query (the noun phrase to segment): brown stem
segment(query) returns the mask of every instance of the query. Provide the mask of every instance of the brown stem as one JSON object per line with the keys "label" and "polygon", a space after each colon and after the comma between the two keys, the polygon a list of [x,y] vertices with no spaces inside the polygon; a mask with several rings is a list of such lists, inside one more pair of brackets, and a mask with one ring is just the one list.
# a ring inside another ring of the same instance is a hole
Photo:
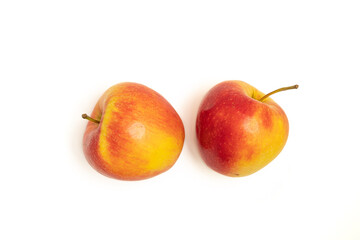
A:
{"label": "brown stem", "polygon": [[86,119],[92,122],[99,124],[100,122],[100,121],[90,117],[86,114],[82,114],[82,118],[85,119]]}
{"label": "brown stem", "polygon": [[262,97],[259,101],[262,102],[271,95],[276,93],[279,92],[292,89],[296,89],[300,86],[298,85],[297,84],[292,86],[280,88],[269,93]]}

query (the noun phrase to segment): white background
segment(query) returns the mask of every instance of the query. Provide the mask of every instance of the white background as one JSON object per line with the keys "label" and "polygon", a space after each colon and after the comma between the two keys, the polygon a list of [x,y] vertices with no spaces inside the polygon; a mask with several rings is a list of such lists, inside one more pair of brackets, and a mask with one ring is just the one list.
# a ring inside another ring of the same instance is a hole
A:
{"label": "white background", "polygon": [[[0,4],[0,50],[1,158],[0,239],[334,239],[360,239],[360,224],[359,89],[357,84],[360,79],[360,9],[358,1],[195,1],[75,1],[30,1],[2,0]],[[134,182],[118,181],[100,175],[89,166],[84,157],[81,143],[86,123],[81,117],[81,113],[90,113],[101,94],[110,86],[126,80],[144,84],[162,94],[178,112],[185,125],[186,139],[182,153],[176,164],[168,171],[152,179]],[[244,80],[265,93],[280,87],[299,84],[299,89],[277,94],[272,97],[286,111],[290,124],[290,133],[287,144],[281,154],[265,168],[250,176],[242,178],[225,177],[209,169],[200,158],[196,143],[194,128],[197,109],[204,94],[217,83],[232,79]]]}

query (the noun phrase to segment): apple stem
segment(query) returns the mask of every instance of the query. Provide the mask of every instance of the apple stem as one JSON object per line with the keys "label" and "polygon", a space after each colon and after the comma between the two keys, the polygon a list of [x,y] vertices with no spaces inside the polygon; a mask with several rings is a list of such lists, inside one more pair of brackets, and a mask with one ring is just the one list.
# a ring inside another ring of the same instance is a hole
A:
{"label": "apple stem", "polygon": [[86,114],[82,114],[82,118],[85,119],[86,119],[92,122],[99,124],[100,122],[100,121],[90,117]]}
{"label": "apple stem", "polygon": [[262,97],[259,101],[262,102],[271,95],[276,93],[279,92],[292,89],[296,89],[300,86],[298,85],[297,84],[292,86],[280,88],[269,93]]}

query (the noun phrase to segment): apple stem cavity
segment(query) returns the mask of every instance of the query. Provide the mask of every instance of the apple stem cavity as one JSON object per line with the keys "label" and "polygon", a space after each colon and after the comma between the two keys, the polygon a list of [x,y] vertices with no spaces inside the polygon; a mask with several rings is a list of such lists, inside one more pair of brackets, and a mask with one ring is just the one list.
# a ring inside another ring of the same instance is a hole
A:
{"label": "apple stem cavity", "polygon": [[92,122],[99,124],[100,122],[100,121],[90,117],[86,114],[82,114],[82,118],[85,119],[86,119]]}
{"label": "apple stem cavity", "polygon": [[298,85],[297,84],[292,86],[280,88],[269,93],[263,96],[259,101],[262,102],[267,98],[272,95],[278,92],[284,91],[292,89],[296,89],[300,86]]}

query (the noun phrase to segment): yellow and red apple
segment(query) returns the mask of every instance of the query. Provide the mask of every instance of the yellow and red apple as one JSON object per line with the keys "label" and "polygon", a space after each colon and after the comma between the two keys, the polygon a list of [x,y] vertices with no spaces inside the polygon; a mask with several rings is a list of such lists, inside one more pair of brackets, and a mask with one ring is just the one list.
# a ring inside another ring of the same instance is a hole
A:
{"label": "yellow and red apple", "polygon": [[143,85],[135,83],[120,83],[108,89],[101,97],[98,101],[91,115],[83,114],[83,118],[90,120],[87,125],[83,139],[83,150],[86,158],[92,167],[102,174],[116,179],[127,180],[140,180],[149,178],[157,175],[167,170],[173,166],[181,153],[185,136],[183,123],[178,114],[165,98],[153,90]]}
{"label": "yellow and red apple", "polygon": [[213,87],[205,96],[199,108],[196,123],[196,132],[201,155],[206,164],[214,170],[222,174],[233,177],[240,176],[247,176],[261,169],[273,160],[282,150],[287,140],[289,131],[289,125],[287,117],[283,109],[269,97],[273,93],[289,89],[293,89],[298,87],[298,85],[279,89],[266,95],[261,92],[252,86],[242,81],[233,80],[220,83]]}

